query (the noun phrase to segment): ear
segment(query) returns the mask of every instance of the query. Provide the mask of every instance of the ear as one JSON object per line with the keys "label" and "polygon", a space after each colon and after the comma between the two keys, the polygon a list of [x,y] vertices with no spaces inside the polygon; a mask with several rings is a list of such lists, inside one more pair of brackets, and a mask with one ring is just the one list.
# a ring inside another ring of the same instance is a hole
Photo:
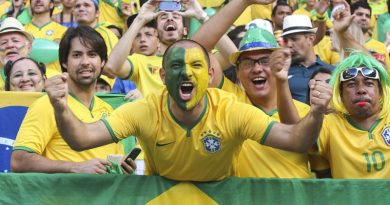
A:
{"label": "ear", "polygon": [[98,18],[99,16],[99,10],[96,10],[96,12],[95,17]]}
{"label": "ear", "polygon": [[32,47],[32,43],[27,40],[26,46],[29,54],[30,54]]}
{"label": "ear", "polygon": [[105,65],[107,63],[103,60],[101,63],[101,67],[102,69]]}
{"label": "ear", "polygon": [[187,27],[183,27],[183,36],[187,37],[188,33],[188,31]]}
{"label": "ear", "polygon": [[67,72],[67,64],[63,63],[62,62],[61,66],[66,69]]}
{"label": "ear", "polygon": [[165,69],[161,68],[159,71],[160,77],[164,85],[166,84],[165,81],[165,75],[166,77]]}
{"label": "ear", "polygon": [[214,67],[210,67],[208,72],[209,76],[209,86],[210,88],[213,81],[214,77],[214,71],[215,73]]}

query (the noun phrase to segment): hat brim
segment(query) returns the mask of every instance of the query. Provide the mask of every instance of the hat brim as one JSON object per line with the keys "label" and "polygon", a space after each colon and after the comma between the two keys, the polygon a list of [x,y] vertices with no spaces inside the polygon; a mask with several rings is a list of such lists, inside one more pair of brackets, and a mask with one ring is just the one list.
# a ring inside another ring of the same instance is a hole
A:
{"label": "hat brim", "polygon": [[317,32],[317,28],[314,28],[310,29],[300,29],[292,30],[282,33],[281,37],[291,34],[296,33],[315,33]]}
{"label": "hat brim", "polygon": [[230,55],[229,60],[231,64],[236,64],[237,61],[240,55],[245,52],[261,50],[268,50],[272,51],[277,50],[282,48],[280,47],[272,47],[270,48],[253,48],[249,49],[236,52]]}
{"label": "hat brim", "polygon": [[16,29],[10,29],[2,32],[0,32],[0,36],[1,35],[9,33],[13,33],[11,32],[16,33],[14,32],[19,33],[23,35],[28,39],[31,44],[33,40],[33,36],[28,32]]}

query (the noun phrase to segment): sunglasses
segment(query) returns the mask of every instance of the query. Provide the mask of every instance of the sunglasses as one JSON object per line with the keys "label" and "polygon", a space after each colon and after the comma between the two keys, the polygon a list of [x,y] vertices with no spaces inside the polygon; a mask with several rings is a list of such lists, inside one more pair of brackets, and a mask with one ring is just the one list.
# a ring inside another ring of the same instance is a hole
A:
{"label": "sunglasses", "polygon": [[349,68],[344,71],[340,74],[340,81],[342,82],[350,80],[354,78],[358,75],[359,71],[364,77],[371,79],[380,79],[378,71],[374,69],[365,67],[360,67],[356,68]]}

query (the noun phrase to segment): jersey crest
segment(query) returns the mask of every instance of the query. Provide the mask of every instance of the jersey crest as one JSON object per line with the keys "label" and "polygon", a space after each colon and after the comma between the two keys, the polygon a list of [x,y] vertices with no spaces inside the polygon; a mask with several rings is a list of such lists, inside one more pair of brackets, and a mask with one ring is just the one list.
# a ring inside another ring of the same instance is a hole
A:
{"label": "jersey crest", "polygon": [[381,134],[385,142],[389,147],[390,145],[390,126],[386,126],[388,127],[385,127]]}
{"label": "jersey crest", "polygon": [[221,150],[221,139],[219,137],[215,136],[213,132],[207,132],[202,139],[202,142],[204,147],[207,152],[211,153],[215,153]]}
{"label": "jersey crest", "polygon": [[48,30],[46,33],[47,36],[52,36],[54,33],[54,31],[52,30]]}

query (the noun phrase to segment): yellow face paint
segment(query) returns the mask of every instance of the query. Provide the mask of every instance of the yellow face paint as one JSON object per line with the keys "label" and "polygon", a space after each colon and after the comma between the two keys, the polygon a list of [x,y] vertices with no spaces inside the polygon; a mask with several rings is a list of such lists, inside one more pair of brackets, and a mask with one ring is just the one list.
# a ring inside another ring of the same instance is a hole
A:
{"label": "yellow face paint", "polygon": [[204,53],[199,47],[187,48],[176,47],[169,50],[165,66],[166,72],[166,82],[169,93],[175,101],[179,106],[181,108],[185,110],[192,110],[203,98],[209,83],[208,64]]}

